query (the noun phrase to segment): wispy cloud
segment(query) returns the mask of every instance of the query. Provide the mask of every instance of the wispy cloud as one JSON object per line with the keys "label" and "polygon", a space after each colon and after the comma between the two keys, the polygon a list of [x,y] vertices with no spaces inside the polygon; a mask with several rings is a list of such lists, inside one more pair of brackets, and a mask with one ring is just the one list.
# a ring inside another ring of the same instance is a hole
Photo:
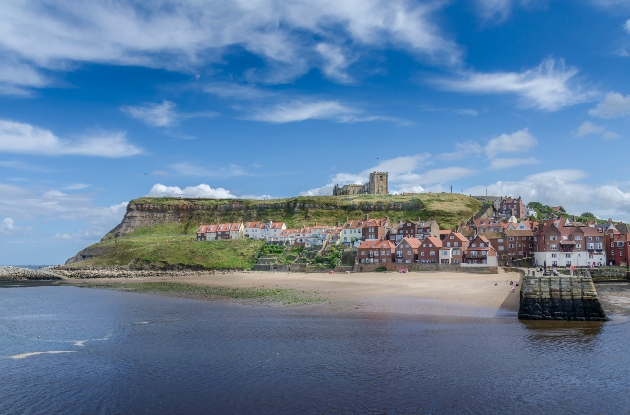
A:
{"label": "wispy cloud", "polygon": [[269,108],[254,110],[247,118],[253,120],[274,123],[281,123],[298,122],[308,120],[330,120],[342,123],[371,122],[374,121],[384,121],[395,122],[401,124],[407,124],[403,121],[392,117],[366,114],[361,110],[349,106],[336,101],[293,101],[285,103],[281,103]]}
{"label": "wispy cloud", "polygon": [[627,33],[630,34],[630,19],[627,19],[629,20],[625,23],[624,27]]}
{"label": "wispy cloud", "polygon": [[616,132],[606,130],[606,128],[602,126],[599,126],[589,121],[585,121],[577,130],[574,134],[578,137],[581,137],[592,134],[597,135],[601,135],[605,139],[617,139],[620,137]]}
{"label": "wispy cloud", "polygon": [[321,43],[317,45],[316,49],[321,55],[324,61],[323,72],[329,77],[341,83],[351,83],[353,80],[346,72],[347,67],[352,63],[346,57],[339,46],[326,43]]}
{"label": "wispy cloud", "polygon": [[57,137],[50,131],[24,123],[7,120],[0,120],[0,152],[40,155],[77,155],[94,156],[115,158],[132,156],[142,153],[141,149],[131,144],[126,139],[124,132],[108,132],[96,135],[87,136],[77,140],[70,140]]}
{"label": "wispy cloud", "polygon": [[493,20],[500,22],[506,19],[509,15],[511,11],[512,5],[512,0],[475,0],[476,6],[481,17],[486,21]]}
{"label": "wispy cloud", "polygon": [[[222,61],[226,48],[239,47],[263,59],[266,66],[249,74],[268,82],[286,82],[320,65],[322,55],[315,52],[318,44],[331,44],[329,52],[345,44],[352,43],[368,48],[394,47],[430,63],[441,65],[454,65],[461,61],[462,49],[453,41],[446,38],[434,21],[434,14],[445,4],[439,0],[417,3],[404,0],[380,0],[353,2],[326,0],[315,2],[278,2],[271,0],[252,2],[229,0],[221,2],[202,2],[191,0],[163,0],[158,7],[147,8],[133,1],[101,2],[75,2],[62,0],[55,2],[54,13],[47,5],[18,2],[5,3],[0,18],[0,34],[5,55],[14,57],[15,65],[28,65],[32,79],[24,79],[26,72],[5,77],[4,92],[12,88],[17,92],[22,86],[39,87],[45,83],[37,69],[64,70],[81,62],[158,67],[188,72],[209,63]],[[332,79],[346,82],[342,73],[343,62],[331,52],[324,67]]]}
{"label": "wispy cloud", "polygon": [[551,111],[555,111],[567,106],[592,100],[596,95],[596,91],[584,91],[581,85],[575,80],[578,70],[570,67],[566,67],[563,60],[557,61],[550,58],[537,67],[523,72],[506,72],[480,73],[472,71],[461,72],[458,78],[445,78],[433,79],[432,82],[438,87],[448,90],[480,94],[514,94],[518,96],[523,106],[536,108]]}
{"label": "wispy cloud", "polygon": [[202,117],[213,117],[219,114],[211,111],[201,112],[194,112],[184,113],[176,111],[176,104],[170,101],[164,100],[161,104],[147,103],[141,106],[124,106],[119,109],[124,112],[150,126],[157,127],[169,127],[177,125],[179,120]]}
{"label": "wispy cloud", "polygon": [[27,171],[34,172],[50,172],[52,171],[41,166],[31,164],[13,160],[6,160],[4,161],[0,161],[0,167],[12,168],[14,169]]}
{"label": "wispy cloud", "polygon": [[[468,141],[461,143],[455,143],[455,147],[456,151],[438,155],[437,158],[444,160],[455,160],[473,156],[478,156],[485,153],[489,160],[495,159],[499,154],[527,152],[537,146],[538,142],[536,138],[526,128],[510,134],[502,134],[492,138],[483,146],[473,141]],[[490,168],[494,170],[498,166],[503,166],[503,168],[509,164],[504,160],[517,160],[515,159],[501,159],[505,161],[494,161]],[[530,159],[519,159],[522,160],[532,160]],[[522,165],[522,163],[513,165]]]}
{"label": "wispy cloud", "polygon": [[255,85],[231,83],[224,83],[213,83],[205,85],[202,89],[207,93],[218,96],[222,98],[228,98],[240,100],[252,100],[266,98],[274,95],[274,93],[257,87]]}

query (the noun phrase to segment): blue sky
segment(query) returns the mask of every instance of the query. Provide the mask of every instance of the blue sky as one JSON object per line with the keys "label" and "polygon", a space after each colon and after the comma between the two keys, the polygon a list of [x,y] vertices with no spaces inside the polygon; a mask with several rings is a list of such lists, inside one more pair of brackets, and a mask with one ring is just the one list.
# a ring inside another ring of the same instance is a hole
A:
{"label": "blue sky", "polygon": [[85,246],[98,240],[122,219],[127,201],[143,195],[207,197],[288,197],[300,194],[329,194],[334,183],[365,182],[371,170],[390,171],[390,191],[443,191],[514,196],[562,206],[573,212],[591,211],[601,217],[630,221],[630,127],[630,0],[437,0],[275,1],[271,0],[175,1],[5,1],[0,10],[0,264],[61,263]]}

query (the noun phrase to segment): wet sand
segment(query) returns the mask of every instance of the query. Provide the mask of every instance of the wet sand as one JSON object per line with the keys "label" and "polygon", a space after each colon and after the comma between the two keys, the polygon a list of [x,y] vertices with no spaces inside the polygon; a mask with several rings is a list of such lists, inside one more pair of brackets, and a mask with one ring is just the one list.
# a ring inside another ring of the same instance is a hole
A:
{"label": "wet sand", "polygon": [[[520,273],[478,274],[439,272],[412,272],[407,274],[391,273],[352,273],[346,274],[241,272],[243,273],[211,274],[189,276],[100,279],[94,282],[104,283],[111,282],[119,283],[134,282],[175,282],[237,288],[283,288],[317,292],[329,301],[299,307],[336,310],[351,310],[359,312],[398,313],[410,315],[436,315],[482,317],[491,317],[505,315],[513,315],[518,311],[519,297],[518,286],[512,293],[512,287],[506,281],[520,282]],[[78,280],[79,284],[86,280]]]}

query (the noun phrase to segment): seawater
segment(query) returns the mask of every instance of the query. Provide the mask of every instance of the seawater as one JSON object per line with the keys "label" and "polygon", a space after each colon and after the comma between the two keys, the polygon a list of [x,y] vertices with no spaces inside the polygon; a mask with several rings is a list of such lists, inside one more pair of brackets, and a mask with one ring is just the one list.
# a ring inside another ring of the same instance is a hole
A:
{"label": "seawater", "polygon": [[630,332],[628,323],[523,323],[514,318],[490,318],[486,319],[400,316],[246,306],[112,291],[58,286],[13,287],[0,290],[0,414],[271,414],[626,414],[630,413]]}

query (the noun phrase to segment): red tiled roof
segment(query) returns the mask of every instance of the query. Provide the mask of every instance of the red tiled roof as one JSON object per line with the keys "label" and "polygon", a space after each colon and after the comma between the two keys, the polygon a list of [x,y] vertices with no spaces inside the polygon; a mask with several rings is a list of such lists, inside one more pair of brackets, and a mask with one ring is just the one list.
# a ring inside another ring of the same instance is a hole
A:
{"label": "red tiled roof", "polygon": [[392,241],[388,240],[367,240],[362,243],[361,244],[358,248],[366,249],[369,248],[379,248],[391,249],[395,248],[395,244]]}
{"label": "red tiled roof", "polygon": [[409,244],[411,248],[418,248],[420,247],[422,243],[419,239],[415,238],[410,238],[406,237],[402,239],[397,246],[398,247],[404,242],[408,243]]}
{"label": "red tiled roof", "polygon": [[430,243],[434,246],[432,247],[438,247],[438,248],[442,247],[442,241],[437,237],[430,236],[430,237],[425,238],[422,242],[423,246],[426,243]]}

